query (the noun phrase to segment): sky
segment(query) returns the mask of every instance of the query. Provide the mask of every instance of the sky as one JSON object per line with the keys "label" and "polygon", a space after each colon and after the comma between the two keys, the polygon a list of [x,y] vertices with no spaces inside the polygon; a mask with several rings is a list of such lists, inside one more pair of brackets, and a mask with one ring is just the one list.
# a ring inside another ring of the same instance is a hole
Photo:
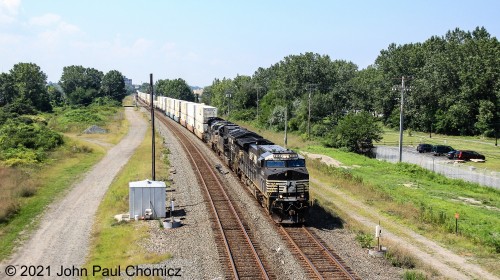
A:
{"label": "sky", "polygon": [[494,0],[432,0],[411,1],[401,0],[353,1],[319,0],[313,1],[281,0],[176,0],[79,0],[0,0],[0,72],[8,72],[16,63],[29,62],[37,64],[48,77],[48,81],[59,82],[64,66],[78,65],[95,68],[105,73],[111,70],[117,70],[137,84],[148,82],[150,73],[154,75],[154,80],[183,78],[189,85],[204,87],[212,84],[214,79],[233,78],[239,75],[252,75],[260,67],[266,68],[280,61],[287,56],[311,52],[329,56],[333,60],[344,60],[353,62],[361,69],[373,64],[380,52],[392,43],[401,44],[423,42],[432,36],[444,36],[447,31],[457,28],[470,32],[478,26],[483,26],[493,37],[500,38],[500,1]]}

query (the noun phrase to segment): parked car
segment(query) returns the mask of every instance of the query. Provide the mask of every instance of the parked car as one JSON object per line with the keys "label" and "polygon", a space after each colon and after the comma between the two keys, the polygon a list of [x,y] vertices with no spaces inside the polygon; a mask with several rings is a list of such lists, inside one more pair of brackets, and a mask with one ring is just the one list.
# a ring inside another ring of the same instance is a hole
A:
{"label": "parked car", "polygon": [[485,156],[474,151],[468,150],[459,150],[461,151],[457,151],[455,158],[461,160],[463,160],[468,161],[472,159],[476,159],[485,160]]}
{"label": "parked car", "polygon": [[457,153],[460,151],[453,150],[455,151],[451,151],[447,153],[447,158],[451,160],[452,160],[456,159],[457,155]]}
{"label": "parked car", "polygon": [[420,144],[417,146],[417,150],[419,153],[423,153],[430,152],[432,151],[432,147],[434,147],[430,144]]}
{"label": "parked car", "polygon": [[436,156],[444,155],[450,152],[450,151],[454,151],[454,149],[452,147],[443,145],[436,145],[432,147],[432,154]]}

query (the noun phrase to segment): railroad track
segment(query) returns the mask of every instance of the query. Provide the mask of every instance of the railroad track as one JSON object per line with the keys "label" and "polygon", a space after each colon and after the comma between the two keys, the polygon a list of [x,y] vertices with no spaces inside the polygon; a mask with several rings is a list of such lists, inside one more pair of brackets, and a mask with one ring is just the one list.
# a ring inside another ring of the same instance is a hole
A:
{"label": "railroad track", "polygon": [[[214,169],[194,142],[186,136],[189,132],[178,124],[167,118],[162,113],[156,113],[157,119],[169,127],[180,141],[197,175],[199,182],[205,189],[205,199],[209,202],[212,213],[212,228],[214,232],[221,263],[229,264],[224,268],[228,278],[239,279],[273,279],[277,278],[267,267],[266,263],[259,256],[260,249],[252,242],[248,228],[240,218],[237,209],[232,205],[231,201]],[[283,236],[293,253],[305,269],[307,276],[311,279],[360,279],[344,262],[339,256],[329,250],[319,237],[304,227],[288,227],[278,226]]]}
{"label": "railroad track", "polygon": [[161,122],[168,126],[175,135],[180,141],[197,176],[198,180],[205,190],[205,197],[210,205],[212,220],[212,227],[214,230],[220,261],[224,264],[228,264],[225,268],[226,277],[233,279],[268,279],[276,277],[268,272],[263,261],[257,252],[259,250],[250,238],[249,231],[240,218],[236,210],[224,189],[223,184],[215,172],[213,167],[205,158],[203,154],[197,146],[190,138],[184,134],[188,131],[177,125],[171,125],[163,114],[156,113],[156,118]]}
{"label": "railroad track", "polygon": [[320,238],[304,227],[289,227],[279,226],[280,229],[290,246],[293,250],[293,254],[301,261],[303,266],[307,269],[308,275],[311,279],[315,278],[320,279],[360,279],[343,261],[339,256],[329,250],[323,243]]}

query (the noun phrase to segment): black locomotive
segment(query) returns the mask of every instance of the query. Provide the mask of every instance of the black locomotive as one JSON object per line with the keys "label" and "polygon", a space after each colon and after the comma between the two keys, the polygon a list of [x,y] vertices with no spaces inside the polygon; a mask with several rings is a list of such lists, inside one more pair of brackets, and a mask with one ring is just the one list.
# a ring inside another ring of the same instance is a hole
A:
{"label": "black locomotive", "polygon": [[[235,173],[272,217],[276,222],[286,224],[304,223],[307,219],[307,215],[309,208],[309,175],[305,165],[304,157],[291,150],[287,149],[275,144],[259,135],[235,124],[217,117],[217,109],[207,105],[179,100],[167,97],[158,97],[158,100],[153,102],[155,107],[177,122],[184,126],[209,145],[225,162]],[[139,92],[138,97],[148,105],[150,101],[150,94]]]}
{"label": "black locomotive", "polygon": [[293,151],[277,145],[257,134],[228,121],[218,118],[208,120],[208,128],[204,139],[235,173],[272,217],[278,223],[302,223],[306,222],[309,206],[309,175],[305,165],[305,158]]}

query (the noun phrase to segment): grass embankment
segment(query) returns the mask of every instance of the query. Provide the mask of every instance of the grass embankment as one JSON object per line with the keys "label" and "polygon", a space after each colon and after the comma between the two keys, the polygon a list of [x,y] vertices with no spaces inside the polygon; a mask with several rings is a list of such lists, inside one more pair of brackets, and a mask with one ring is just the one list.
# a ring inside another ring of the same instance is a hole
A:
{"label": "grass embankment", "polygon": [[[490,188],[447,178],[411,164],[395,164],[379,161],[355,154],[305,143],[297,135],[289,135],[289,141],[296,149],[329,156],[341,162],[344,168],[329,167],[318,161],[308,160],[308,169],[312,178],[322,181],[329,187],[341,192],[327,192],[316,184],[311,184],[311,194],[326,210],[339,215],[342,219],[352,221],[341,208],[336,206],[335,201],[356,200],[375,209],[398,224],[402,224],[448,247],[461,255],[475,256],[481,259],[481,263],[494,273],[500,274],[497,264],[500,258],[500,191]],[[283,133],[261,131],[260,133],[267,138],[278,143],[282,142]],[[455,235],[455,213],[459,213],[459,234]],[[362,216],[373,217],[372,213],[367,213],[362,209],[357,209]],[[362,225],[355,225],[354,230],[365,230]],[[397,225],[389,230],[398,233]],[[242,124],[254,130],[249,123]],[[373,231],[369,228],[368,233]]]}
{"label": "grass embankment", "polygon": [[[153,264],[163,261],[171,257],[169,254],[163,255],[159,255],[152,252],[148,252],[139,245],[147,240],[149,225],[144,222],[118,222],[114,219],[114,215],[121,213],[128,213],[129,207],[129,182],[143,180],[147,178],[151,178],[151,165],[145,163],[150,163],[151,159],[151,132],[149,129],[145,138],[129,161],[119,173],[109,188],[98,209],[92,232],[91,249],[85,266],[91,272],[93,265],[109,268],[116,268],[120,265],[123,269],[128,265]],[[158,135],[156,138],[156,177],[158,181],[168,177],[168,159],[167,155],[168,151],[162,145],[163,142]]]}
{"label": "grass embankment", "polygon": [[[21,232],[27,233],[34,229],[45,207],[57,198],[61,197],[65,192],[79,177],[93,166],[105,153],[103,149],[96,145],[82,142],[82,141],[66,139],[65,145],[52,153],[50,162],[43,165],[32,167],[26,167],[22,169],[6,169],[5,173],[18,174],[22,174],[21,178],[13,178],[3,181],[2,185],[2,193],[9,197],[3,197],[2,201],[8,200],[17,205],[18,209],[12,217],[6,221],[0,224],[0,259],[3,259],[9,255],[17,244],[18,239]],[[2,174],[2,178],[11,177],[7,174]]]}
{"label": "grass embankment", "polygon": [[[4,259],[11,254],[13,249],[37,226],[40,216],[48,205],[65,194],[68,189],[85,173],[105,155],[105,148],[100,145],[81,139],[80,135],[73,133],[65,133],[64,144],[51,152],[47,152],[47,157],[42,163],[0,168],[0,217],[0,260]],[[99,136],[101,141],[105,143],[111,143],[122,137],[125,132],[123,128],[126,122],[123,118],[123,108],[109,108],[101,107],[96,112],[100,112],[102,118],[100,124],[110,132]],[[45,115],[54,130],[62,132],[59,126],[61,115],[56,113],[52,115]],[[73,127],[87,127],[88,123],[80,124],[78,119],[72,119]],[[71,108],[64,111],[70,112]]]}

